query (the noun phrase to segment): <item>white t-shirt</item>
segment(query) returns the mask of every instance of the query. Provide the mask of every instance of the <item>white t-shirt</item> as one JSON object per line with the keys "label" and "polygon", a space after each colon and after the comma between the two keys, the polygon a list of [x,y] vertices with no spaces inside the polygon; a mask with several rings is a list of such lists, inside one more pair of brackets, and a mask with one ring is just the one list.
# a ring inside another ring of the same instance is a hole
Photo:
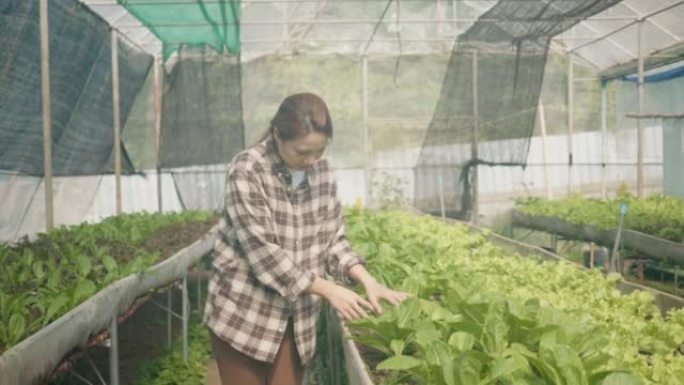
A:
{"label": "white t-shirt", "polygon": [[304,180],[306,176],[306,172],[303,170],[298,170],[287,167],[291,175],[292,187],[294,189],[296,189]]}

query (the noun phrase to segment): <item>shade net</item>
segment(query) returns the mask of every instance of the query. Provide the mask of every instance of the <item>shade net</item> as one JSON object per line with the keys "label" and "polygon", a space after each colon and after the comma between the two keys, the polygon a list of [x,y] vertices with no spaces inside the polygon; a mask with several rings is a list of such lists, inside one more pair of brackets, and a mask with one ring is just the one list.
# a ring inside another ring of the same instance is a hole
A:
{"label": "shade net", "polygon": [[139,20],[156,36],[162,41],[164,58],[168,58],[172,53],[187,45],[198,47],[206,45],[212,47],[216,52],[221,53],[227,52],[235,54],[240,51],[239,19],[240,11],[240,1],[220,0],[189,2],[161,0],[119,0],[117,1]]}
{"label": "shade net", "polygon": [[463,34],[459,36],[453,49],[439,98],[415,170],[415,201],[417,206],[426,211],[437,211],[442,207],[460,217],[467,218],[472,210],[471,188],[474,164],[499,165],[524,165],[534,127],[550,39],[578,22],[619,2],[615,0],[518,1],[512,0],[500,0]]}
{"label": "shade net", "polygon": [[[48,9],[53,171],[53,175],[76,175],[105,173],[113,170],[111,158],[113,143],[111,37],[108,25],[76,0],[49,1]],[[0,169],[32,175],[43,175],[43,141],[40,63],[39,0],[7,0],[0,3],[0,91],[0,142]],[[152,62],[152,57],[129,46],[125,40],[119,38],[120,116],[123,124]],[[132,171],[133,167],[124,152],[124,171]]]}
{"label": "shade net", "polygon": [[161,168],[171,168],[228,163],[231,159],[245,144],[243,127],[239,60],[237,56],[218,54],[212,50],[187,48],[180,51],[178,60],[164,80],[160,160]]}

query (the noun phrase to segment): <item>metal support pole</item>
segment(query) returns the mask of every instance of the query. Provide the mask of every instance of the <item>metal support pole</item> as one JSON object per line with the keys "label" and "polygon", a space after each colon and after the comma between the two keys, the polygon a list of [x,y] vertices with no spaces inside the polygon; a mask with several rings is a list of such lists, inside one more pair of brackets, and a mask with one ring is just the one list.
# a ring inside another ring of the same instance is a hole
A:
{"label": "metal support pole", "polygon": [[439,196],[440,206],[441,217],[446,219],[445,210],[444,192],[443,189],[443,178],[441,174],[439,174],[438,177]]}
{"label": "metal support pole", "polygon": [[119,77],[118,46],[118,32],[112,28],[111,33],[111,54],[112,76],[112,91],[114,143],[113,142],[114,159],[115,181],[115,191],[116,213],[118,215],[122,213],[121,200],[121,158],[120,135],[120,110]]}
{"label": "metal support pole", "polygon": [[547,135],[545,115],[544,106],[541,97],[538,102],[538,109],[539,113],[538,116],[540,127],[542,143],[542,152],[543,174],[546,195],[546,199],[553,199],[553,194],[550,181],[549,182],[547,159]]}
{"label": "metal support pole", "polygon": [[156,140],[155,145],[156,172],[157,180],[157,194],[158,212],[163,212],[162,189],[162,184],[161,165],[160,154],[161,116],[162,105],[161,82],[160,72],[162,63],[159,55],[155,56],[154,69],[154,84],[153,88],[154,92],[155,122],[155,136]]}
{"label": "metal support pole", "polygon": [[568,90],[568,163],[568,195],[572,194],[573,188],[573,146],[574,122],[574,75],[573,62],[571,54],[568,54],[568,72],[567,76],[568,82],[567,86]]}
{"label": "metal support pole", "polygon": [[473,109],[473,141],[471,145],[471,158],[475,163],[472,167],[473,176],[472,177],[472,188],[473,192],[472,197],[472,216],[471,220],[474,224],[478,224],[479,212],[479,184],[478,167],[477,162],[479,158],[479,127],[480,123],[479,102],[479,85],[478,52],[473,50],[472,57],[472,75]]}
{"label": "metal support pole", "polygon": [[678,281],[678,272],[677,268],[674,269],[676,269],[674,273],[674,280],[675,294],[677,294],[679,288]]}
{"label": "metal support pole", "polygon": [[456,0],[452,0],[452,15],[454,32],[454,36],[458,36],[458,21],[457,19],[458,15],[457,2]]}
{"label": "metal support pole", "polygon": [[[638,113],[641,115],[644,111],[644,58],[642,42],[643,19],[637,23],[637,35],[638,71],[638,82],[637,86],[638,96]],[[643,124],[641,118],[637,118],[637,196],[642,198],[644,191],[644,179],[643,144]]]}
{"label": "metal support pole", "polygon": [[49,39],[48,16],[48,0],[40,0],[39,7],[40,38],[41,82],[43,139],[44,172],[45,196],[45,219],[46,231],[53,230],[54,224],[53,190],[52,179],[52,151],[51,147],[52,141],[51,118],[50,76],[49,57]]}
{"label": "metal support pole", "polygon": [[183,356],[184,362],[187,362],[188,356],[188,334],[189,312],[188,286],[187,283],[187,273],[183,276],[182,287],[182,327],[183,349]]}
{"label": "metal support pole", "polygon": [[373,162],[371,141],[368,123],[368,63],[367,56],[363,54],[362,59],[362,106],[363,118],[364,140],[365,163],[366,199],[366,206],[370,206],[373,200],[372,193],[372,166]]}
{"label": "metal support pole", "polygon": [[291,48],[290,40],[289,15],[289,6],[288,2],[284,2],[282,6],[282,15],[283,31],[282,29],[283,42],[286,52],[289,52]]}
{"label": "metal support pole", "polygon": [[112,319],[110,325],[110,385],[119,385],[119,365],[118,332],[118,327],[117,316],[115,315]]}
{"label": "metal support pole", "polygon": [[622,257],[619,249],[622,241],[621,235],[624,223],[624,217],[626,213],[626,204],[622,203],[620,206],[620,213],[617,232],[610,257],[609,272],[618,272],[622,273],[623,268]]}
{"label": "metal support pole", "polygon": [[601,83],[601,166],[601,197],[604,198],[607,196],[607,180],[606,182],[607,174],[606,165],[607,161],[606,152],[607,120],[607,92],[606,90],[607,86],[606,81],[602,80]]}
{"label": "metal support pole", "polygon": [[168,292],[167,293],[167,325],[167,347],[170,347],[172,342],[172,292],[173,288],[170,288]]}
{"label": "metal support pole", "polygon": [[201,265],[198,265],[197,288],[197,307],[198,311],[202,311],[201,303],[202,305],[202,270]]}

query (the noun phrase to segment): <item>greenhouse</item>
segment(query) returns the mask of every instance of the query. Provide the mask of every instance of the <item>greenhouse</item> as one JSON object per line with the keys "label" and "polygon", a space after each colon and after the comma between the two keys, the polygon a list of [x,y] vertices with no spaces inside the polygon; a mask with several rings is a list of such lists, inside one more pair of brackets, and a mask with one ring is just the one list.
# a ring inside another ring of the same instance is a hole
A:
{"label": "greenhouse", "polygon": [[[470,384],[684,384],[684,15],[682,0],[0,0],[0,385],[69,384],[220,384],[225,370],[216,347],[217,332],[211,313],[236,329],[274,332],[276,350],[292,336],[294,355],[304,362],[298,383],[314,385],[377,384],[463,385]],[[211,307],[221,295],[240,289],[240,323]],[[249,307],[266,297],[287,308],[282,326]],[[320,282],[353,297],[358,309],[346,314]],[[314,309],[310,331],[296,310]],[[244,355],[272,364],[253,349]],[[324,146],[312,150],[319,135]]]}

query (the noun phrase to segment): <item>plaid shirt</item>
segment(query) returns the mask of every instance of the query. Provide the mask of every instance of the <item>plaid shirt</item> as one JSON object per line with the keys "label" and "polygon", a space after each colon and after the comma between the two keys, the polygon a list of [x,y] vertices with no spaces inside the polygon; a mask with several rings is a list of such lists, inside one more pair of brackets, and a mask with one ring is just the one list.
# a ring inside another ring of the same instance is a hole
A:
{"label": "plaid shirt", "polygon": [[305,180],[295,189],[291,189],[291,176],[277,151],[275,140],[269,135],[265,140],[235,156],[228,170],[224,210],[220,225],[219,236],[214,249],[213,275],[210,279],[204,321],[216,335],[244,354],[260,361],[273,362],[280,346],[289,317],[293,318],[296,347],[302,362],[306,362],[314,355],[316,338],[316,324],[322,299],[307,292],[315,277],[323,277],[328,273],[349,282],[348,271],[350,267],[362,261],[352,250],[344,234],[344,223],[333,174],[325,160],[319,160],[307,171]]}

